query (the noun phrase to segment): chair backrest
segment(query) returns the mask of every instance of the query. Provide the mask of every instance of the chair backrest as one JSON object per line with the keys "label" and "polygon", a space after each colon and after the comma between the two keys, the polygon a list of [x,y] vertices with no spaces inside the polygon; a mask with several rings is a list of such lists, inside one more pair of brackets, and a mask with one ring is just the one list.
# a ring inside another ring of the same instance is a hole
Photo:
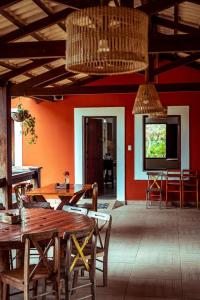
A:
{"label": "chair backrest", "polygon": [[23,205],[25,203],[29,203],[31,199],[31,197],[27,195],[26,196],[26,192],[31,190],[33,187],[33,185],[27,182],[23,182],[25,183],[20,183],[14,186],[14,188],[17,204],[20,205],[20,204]]}
{"label": "chair backrest", "polygon": [[32,197],[26,194],[26,192],[31,190],[33,187],[33,185],[29,183],[25,182],[24,183],[20,183],[14,186],[14,189],[16,197],[17,205],[21,207],[32,208],[51,208],[50,203],[49,203],[46,201],[32,201]]}
{"label": "chair backrest", "polygon": [[185,176],[194,176],[194,177],[198,176],[198,171],[197,170],[183,169],[182,171],[182,175]]}
{"label": "chair backrest", "polygon": [[[55,276],[59,274],[60,270],[60,241],[57,229],[53,229],[48,231],[29,233],[26,233],[21,236],[21,241],[25,243],[24,262],[24,283],[28,284],[39,272],[41,267],[43,267],[42,274],[47,274],[47,277]],[[33,268],[30,268],[30,247],[32,248],[34,247],[38,253],[39,257],[38,261]],[[47,257],[49,249],[53,246],[54,250],[53,260],[49,261]]]}
{"label": "chair backrest", "polygon": [[77,206],[64,205],[62,209],[65,211],[75,213],[86,215],[87,215],[87,210],[86,208],[76,207]]}
{"label": "chair backrest", "polygon": [[156,190],[154,191],[162,189],[163,173],[164,172],[147,172],[148,178],[148,189],[151,190]]}
{"label": "chair backrest", "polygon": [[109,214],[104,213],[100,212],[93,211],[89,211],[88,214],[88,216],[95,219],[97,224],[97,246],[101,248],[104,252],[106,254],[108,253],[108,249],[109,245],[110,235],[112,220],[112,216]]}
{"label": "chair backrest", "polygon": [[92,210],[97,211],[97,207],[98,203],[97,204],[98,198],[98,184],[95,182],[92,186]]}
{"label": "chair backrest", "polygon": [[92,203],[88,203],[84,205],[88,208],[86,209],[90,210],[97,211],[98,201],[98,185],[95,181],[95,183],[93,183],[90,189],[88,189],[85,193],[85,197],[91,199]]}
{"label": "chair backrest", "polygon": [[[66,240],[66,249],[65,268],[66,268],[65,272],[69,274],[70,273],[78,268],[83,268],[88,271],[91,271],[91,269],[95,270],[96,264],[96,246],[97,238],[96,227],[95,222],[93,227],[87,230],[75,232],[73,233],[65,232],[62,239]],[[89,261],[84,253],[84,250],[88,243],[90,243],[91,247],[90,248],[90,253],[87,253],[90,257]]]}
{"label": "chair backrest", "polygon": [[187,181],[189,181],[197,184],[198,183],[198,179],[199,175],[197,170],[195,170],[183,169],[182,172],[182,179],[183,183]]}
{"label": "chair backrest", "polygon": [[167,182],[168,181],[178,181],[176,182],[180,181],[181,183],[182,173],[180,169],[175,169],[173,170],[167,170],[166,173],[165,178],[166,176],[166,184]]}
{"label": "chair backrest", "polygon": [[19,202],[21,200],[21,196],[23,195],[25,196],[27,191],[30,191],[33,187],[33,185],[29,183],[25,182],[24,183],[20,183],[14,186],[14,189],[16,197],[17,202]]}
{"label": "chair backrest", "polygon": [[80,190],[82,191],[79,191],[70,199],[69,204],[72,206],[76,205],[80,199],[84,196],[85,192],[85,190]]}

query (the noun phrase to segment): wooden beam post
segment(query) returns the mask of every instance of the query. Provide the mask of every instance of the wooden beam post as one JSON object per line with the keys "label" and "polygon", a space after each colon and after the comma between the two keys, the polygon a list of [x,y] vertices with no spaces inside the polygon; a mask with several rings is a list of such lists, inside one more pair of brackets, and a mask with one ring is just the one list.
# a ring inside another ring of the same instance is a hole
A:
{"label": "wooden beam post", "polygon": [[[10,94],[15,97],[20,96],[40,96],[41,99],[42,96],[63,95],[80,95],[111,94],[124,94],[133,93],[138,90],[138,84],[131,84],[127,85],[104,85],[90,86],[92,85],[86,86],[73,86],[65,85],[61,87],[45,88],[36,87],[24,89],[22,88],[18,89],[16,85],[10,90]],[[188,82],[190,83],[184,82],[186,83],[176,83],[156,84],[156,87],[159,92],[166,92],[187,91],[200,91],[200,86],[199,82]]]}
{"label": "wooden beam post", "polygon": [[4,187],[2,187],[2,193],[4,204],[4,205],[7,209],[12,207],[12,166],[11,143],[11,98],[8,91],[9,89],[9,85],[5,86],[0,87],[0,178],[4,178],[6,179],[6,183]]}
{"label": "wooden beam post", "polygon": [[158,55],[153,54],[149,54],[149,65],[147,69],[145,71],[145,83],[151,82],[152,83],[158,83],[158,77],[156,73],[155,75],[154,69],[155,71],[155,67],[157,67],[158,63]]}

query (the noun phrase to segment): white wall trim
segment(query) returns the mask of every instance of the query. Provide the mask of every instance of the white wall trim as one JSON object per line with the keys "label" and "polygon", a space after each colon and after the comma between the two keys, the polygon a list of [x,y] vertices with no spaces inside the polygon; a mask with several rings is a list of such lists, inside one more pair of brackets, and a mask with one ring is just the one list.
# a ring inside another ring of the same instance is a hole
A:
{"label": "white wall trim", "polygon": [[74,132],[75,138],[74,142],[75,154],[75,183],[83,183],[83,154],[82,156],[83,148],[83,126],[82,117],[87,116],[107,116],[111,117],[113,116],[117,118],[117,199],[121,201],[125,201],[125,111],[124,107],[97,107],[93,108],[74,108]]}
{"label": "white wall trim", "polygon": [[[180,115],[181,117],[181,169],[189,169],[189,164],[190,166],[189,159],[189,106],[168,106],[168,112],[167,110],[168,115]],[[134,124],[134,136],[135,152],[134,159],[135,157],[134,179],[137,180],[142,180],[147,179],[147,172],[143,170],[143,116],[142,114],[140,115],[135,115],[134,119],[135,123]]]}
{"label": "white wall trim", "polygon": [[[22,147],[22,124],[23,123],[14,121],[14,137],[15,151],[14,156],[15,162],[15,166],[22,166],[22,156],[23,152]],[[10,111],[15,112],[17,111],[17,109],[13,109]]]}

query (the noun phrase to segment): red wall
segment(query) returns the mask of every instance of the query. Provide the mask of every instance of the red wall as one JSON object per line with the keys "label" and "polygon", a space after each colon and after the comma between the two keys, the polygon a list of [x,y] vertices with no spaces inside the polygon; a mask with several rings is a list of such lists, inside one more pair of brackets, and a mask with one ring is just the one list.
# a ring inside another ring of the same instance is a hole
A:
{"label": "red wall", "polygon": [[[43,102],[36,104],[34,100],[28,99],[23,100],[24,107],[30,110],[32,114],[36,117],[36,129],[39,137],[36,145],[29,145],[24,140],[23,149],[23,165],[35,165],[42,166],[42,185],[52,182],[63,181],[63,171],[69,170],[72,182],[74,179],[74,108],[79,107],[92,107],[121,106],[125,107],[125,152],[126,200],[145,199],[146,181],[134,181],[134,118],[132,114],[132,110],[135,94],[118,95],[112,94],[103,95],[66,96],[65,100],[57,103]],[[198,140],[200,129],[199,115],[200,113],[200,92],[181,92],[177,93],[160,93],[161,100],[164,105],[190,105],[190,150],[191,168],[196,168],[200,170],[200,162],[198,158],[198,153],[200,153],[200,144]],[[164,73],[159,79],[160,82],[179,82],[200,81],[200,72],[183,67],[172,71]],[[127,76],[113,76],[106,79],[99,80],[96,84],[126,84],[143,82],[143,76],[129,75]],[[126,151],[129,144],[133,145],[133,151]],[[13,108],[20,101],[17,99],[12,102]]]}

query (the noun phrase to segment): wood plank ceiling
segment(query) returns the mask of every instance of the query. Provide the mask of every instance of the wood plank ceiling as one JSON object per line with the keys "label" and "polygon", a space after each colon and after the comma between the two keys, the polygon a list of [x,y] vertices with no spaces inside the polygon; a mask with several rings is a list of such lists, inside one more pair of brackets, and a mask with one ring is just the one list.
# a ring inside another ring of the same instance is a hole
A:
{"label": "wood plank ceiling", "polygon": [[[72,11],[93,5],[98,5],[100,1],[95,0],[2,0],[0,2],[0,85],[3,86],[9,82],[11,96],[17,96],[24,95],[41,97],[47,100],[53,101],[55,99],[50,95],[76,94],[110,92],[127,93],[135,91],[137,87],[136,85],[126,86],[107,86],[89,87],[84,85],[102,77],[89,76],[86,74],[74,74],[65,70],[65,19]],[[145,12],[149,15],[151,27],[149,38],[149,54],[150,58],[149,79],[154,81],[159,74],[185,64],[192,68],[199,69],[200,53],[200,0],[182,1],[162,0],[105,0],[104,5],[120,5],[132,7],[136,7]],[[200,83],[190,83],[184,84],[180,82],[179,84],[163,84],[157,86],[159,91],[182,90],[200,90]],[[169,62],[159,67],[158,62],[164,59]]]}

